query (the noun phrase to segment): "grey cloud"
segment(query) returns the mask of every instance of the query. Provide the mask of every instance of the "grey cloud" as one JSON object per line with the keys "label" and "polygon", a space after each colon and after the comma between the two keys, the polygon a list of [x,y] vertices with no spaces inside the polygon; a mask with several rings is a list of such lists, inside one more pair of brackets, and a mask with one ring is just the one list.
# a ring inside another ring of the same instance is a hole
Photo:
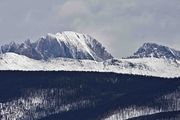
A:
{"label": "grey cloud", "polygon": [[131,55],[139,46],[145,42],[155,42],[161,44],[166,45],[180,49],[180,33],[179,35],[180,29],[180,0],[156,0],[152,1],[138,0],[115,0],[111,1],[107,0],[52,0],[53,1],[45,0],[18,0],[14,1],[6,0],[0,0],[0,44],[11,41],[22,41],[28,38],[35,40],[39,37],[49,32],[54,33],[59,32],[66,30],[70,30],[89,34],[100,41],[106,46],[108,50],[112,52],[114,56],[119,57]]}

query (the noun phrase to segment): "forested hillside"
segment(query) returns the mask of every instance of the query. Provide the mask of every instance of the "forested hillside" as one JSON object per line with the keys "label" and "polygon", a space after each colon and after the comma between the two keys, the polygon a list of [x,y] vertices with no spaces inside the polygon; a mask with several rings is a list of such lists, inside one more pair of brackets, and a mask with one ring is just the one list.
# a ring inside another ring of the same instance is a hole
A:
{"label": "forested hillside", "polygon": [[13,119],[22,120],[26,119],[57,120],[72,120],[75,118],[78,120],[97,120],[101,119],[114,120],[122,120],[141,116],[148,115],[170,111],[178,111],[180,108],[180,97],[179,92],[180,82],[180,78],[169,79],[154,77],[148,77],[142,76],[121,74],[109,73],[83,72],[33,72],[11,71],[0,71],[0,115],[1,119]]}

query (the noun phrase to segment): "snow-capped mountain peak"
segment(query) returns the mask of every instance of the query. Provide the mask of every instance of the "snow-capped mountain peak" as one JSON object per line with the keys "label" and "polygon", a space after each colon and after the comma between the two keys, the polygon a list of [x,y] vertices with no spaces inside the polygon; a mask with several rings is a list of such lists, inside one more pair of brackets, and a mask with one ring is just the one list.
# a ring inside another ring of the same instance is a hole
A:
{"label": "snow-capped mountain peak", "polygon": [[101,43],[100,43],[95,39],[86,34],[82,34],[70,31],[68,31],[64,32],[55,34],[48,33],[46,37],[42,37],[37,41],[33,43],[30,42],[30,41],[20,44],[11,44],[5,45],[1,47],[2,53],[12,52],[20,55],[24,55],[30,58],[36,59],[37,60],[42,59],[46,60],[52,58],[56,58],[60,57],[76,59],[88,59],[97,61],[101,61],[109,59],[113,58],[112,57],[112,55],[106,51],[106,50],[102,45]]}
{"label": "snow-capped mountain peak", "polygon": [[167,47],[168,46],[159,45],[155,43],[144,43],[142,47],[139,48],[137,52],[135,52],[133,57],[138,58],[151,57],[160,58],[171,59],[180,60],[180,51]]}
{"label": "snow-capped mountain peak", "polygon": [[[88,44],[92,38],[86,35],[77,33],[75,32],[71,32],[67,31],[69,32],[64,32],[55,34],[51,34],[49,33],[47,37],[53,38],[56,39],[61,45],[61,42],[64,42],[67,46],[69,45],[70,47],[74,47],[78,50],[76,51],[81,51],[86,53],[87,54],[88,54],[93,57],[94,57],[92,53],[93,52],[88,45]],[[95,59],[97,58],[92,58]],[[75,52],[74,50],[73,52]]]}

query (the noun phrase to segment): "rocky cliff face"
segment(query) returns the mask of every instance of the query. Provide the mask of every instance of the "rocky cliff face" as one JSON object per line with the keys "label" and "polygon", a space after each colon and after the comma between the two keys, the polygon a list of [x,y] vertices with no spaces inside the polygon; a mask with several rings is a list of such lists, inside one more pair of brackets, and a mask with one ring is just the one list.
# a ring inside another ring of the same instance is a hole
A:
{"label": "rocky cliff face", "polygon": [[54,34],[49,34],[45,37],[42,37],[37,41],[33,43],[30,42],[30,40],[28,40],[21,44],[12,43],[2,46],[1,45],[1,49],[2,53],[12,52],[20,55],[24,55],[30,58],[32,58],[38,60],[42,59],[46,60],[50,58],[56,58],[61,57],[65,58],[82,59],[88,59],[97,61],[101,61],[113,58],[111,54],[107,52],[105,48],[103,47],[101,43],[100,43],[96,40],[88,35],[72,32],[64,32],[60,33]]}
{"label": "rocky cliff face", "polygon": [[149,57],[161,58],[170,59],[180,60],[180,51],[164,46],[153,43],[144,43],[142,47],[139,48],[137,52],[136,51],[132,57],[138,58]]}

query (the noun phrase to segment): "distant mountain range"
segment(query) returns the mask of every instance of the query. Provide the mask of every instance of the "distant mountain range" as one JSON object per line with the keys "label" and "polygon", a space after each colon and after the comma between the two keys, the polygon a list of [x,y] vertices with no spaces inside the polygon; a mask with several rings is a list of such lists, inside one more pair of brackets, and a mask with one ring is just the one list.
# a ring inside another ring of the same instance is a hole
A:
{"label": "distant mountain range", "polygon": [[0,70],[9,70],[42,71],[54,71],[52,70],[61,71],[88,71],[111,72],[133,74],[153,76],[164,77],[180,77],[180,51],[164,46],[153,43],[146,43],[141,47],[131,56],[124,59],[115,59],[110,53],[106,51],[105,47],[95,39],[88,35],[74,32],[63,32],[61,33],[53,34],[49,34],[45,37],[41,37],[38,41],[32,43],[28,40],[20,44],[12,43],[1,46]]}

